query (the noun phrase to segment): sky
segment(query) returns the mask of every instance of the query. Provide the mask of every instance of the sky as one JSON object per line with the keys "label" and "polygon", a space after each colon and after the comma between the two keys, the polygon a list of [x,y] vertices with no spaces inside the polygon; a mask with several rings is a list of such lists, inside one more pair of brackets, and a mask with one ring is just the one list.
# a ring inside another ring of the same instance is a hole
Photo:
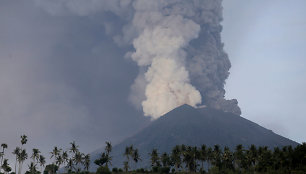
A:
{"label": "sky", "polygon": [[[124,58],[130,47],[118,45],[107,33],[119,33],[124,21],[109,12],[103,14],[87,15],[87,11],[79,11],[78,15],[69,14],[61,15],[47,4],[40,4],[35,1],[23,1],[1,0],[0,6],[0,143],[8,143],[10,153],[18,143],[21,134],[26,134],[29,138],[27,148],[39,147],[43,152],[49,152],[55,144],[66,149],[74,139],[80,146],[82,151],[88,153],[100,147],[108,140],[117,143],[136,132],[150,123],[150,118],[144,117],[141,110],[136,110],[129,100],[130,88],[138,74],[138,68],[134,61]],[[224,0],[222,41],[231,61],[232,66],[226,85],[226,98],[237,98],[242,112],[242,116],[282,135],[298,142],[305,142],[306,104],[306,48],[306,2],[302,0],[287,1],[283,0],[273,0],[269,1],[261,0]],[[93,6],[89,8],[96,10]]]}
{"label": "sky", "polygon": [[306,138],[305,134],[306,112],[306,51],[305,47],[306,43],[306,11],[305,13],[306,2],[301,0],[287,1],[282,0],[262,1],[253,0],[249,1],[233,0],[224,0],[224,16],[222,38],[225,44],[225,50],[228,54],[232,64],[231,73],[226,85],[227,95],[229,98],[234,97],[238,99],[242,112],[242,116],[255,122],[275,132],[298,142],[305,142]]}

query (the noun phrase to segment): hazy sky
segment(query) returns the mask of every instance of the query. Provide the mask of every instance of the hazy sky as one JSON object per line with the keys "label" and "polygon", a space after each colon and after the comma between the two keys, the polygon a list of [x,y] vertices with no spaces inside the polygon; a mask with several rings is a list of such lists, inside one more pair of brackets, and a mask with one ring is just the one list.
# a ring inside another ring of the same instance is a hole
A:
{"label": "hazy sky", "polygon": [[229,55],[232,63],[231,75],[227,81],[227,96],[231,98],[236,97],[242,110],[242,116],[258,123],[273,131],[296,141],[301,142],[306,141],[306,129],[305,125],[306,121],[306,47],[306,1],[300,0],[287,1],[285,0],[273,0],[269,1],[259,0],[252,0],[248,1],[238,0],[225,0],[224,3],[223,41],[225,42],[225,49]]}
{"label": "hazy sky", "polygon": [[[149,119],[142,116],[142,112],[134,109],[128,100],[130,87],[138,73],[138,68],[134,62],[124,58],[125,54],[129,47],[118,45],[106,34],[120,32],[123,21],[111,13],[97,14],[91,16],[82,15],[87,12],[82,10],[80,15],[51,15],[45,11],[56,13],[47,4],[43,4],[47,10],[40,7],[32,1],[22,1],[0,0],[0,143],[8,143],[10,153],[19,141],[19,136],[24,133],[29,136],[29,148],[37,147],[46,152],[51,151],[52,145],[66,146],[74,139],[86,153],[100,147],[108,139],[115,143],[134,133],[149,123]],[[242,116],[282,135],[299,142],[305,141],[306,105],[306,9],[306,0],[270,0],[224,0],[224,17],[222,39],[225,44],[225,49],[232,63],[231,75],[227,81],[227,98],[237,98],[242,111]],[[108,25],[108,21],[112,21],[112,26]]]}

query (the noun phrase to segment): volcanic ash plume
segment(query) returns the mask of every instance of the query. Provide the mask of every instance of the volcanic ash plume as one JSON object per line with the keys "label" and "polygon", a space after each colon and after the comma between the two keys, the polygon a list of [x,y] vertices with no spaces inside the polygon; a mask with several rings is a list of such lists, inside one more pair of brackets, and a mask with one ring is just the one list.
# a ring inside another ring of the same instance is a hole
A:
{"label": "volcanic ash plume", "polygon": [[[44,8],[50,13],[55,15],[60,14],[72,13],[82,16],[100,14],[114,14],[118,17],[118,21],[104,18],[104,22],[107,32],[120,47],[129,46],[132,44],[135,50],[127,53],[125,57],[129,57],[139,65],[139,74],[131,88],[130,101],[138,108],[142,108],[146,116],[152,116],[152,118],[157,118],[167,112],[183,104],[188,104],[192,106],[203,104],[209,107],[240,115],[241,112],[236,99],[229,100],[225,99],[225,92],[224,88],[225,82],[229,75],[229,70],[231,66],[230,60],[224,51],[221,36],[222,27],[220,23],[222,20],[222,0],[90,0],[86,1],[78,0],[53,1],[45,0],[35,0],[38,4]],[[115,30],[119,28],[123,30]]]}
{"label": "volcanic ash plume", "polygon": [[[146,99],[142,102],[143,111],[146,116],[152,116],[153,118],[157,118],[169,111],[183,104],[187,104],[194,106],[201,103],[201,94],[190,83],[188,71],[186,69],[184,63],[186,54],[183,49],[192,39],[197,38],[200,30],[200,26],[192,21],[184,18],[178,15],[165,16],[157,12],[137,12],[134,17],[135,25],[142,30],[141,34],[132,42],[136,51],[131,55],[132,59],[140,66],[148,66],[148,70],[145,73],[145,79],[147,83],[145,90],[145,95]],[[146,21],[143,23],[138,21]]]}

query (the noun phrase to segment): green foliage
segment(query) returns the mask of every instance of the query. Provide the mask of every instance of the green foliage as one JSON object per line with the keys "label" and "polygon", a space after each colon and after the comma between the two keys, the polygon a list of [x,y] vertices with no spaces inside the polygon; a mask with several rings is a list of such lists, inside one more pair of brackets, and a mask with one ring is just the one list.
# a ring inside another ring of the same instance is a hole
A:
{"label": "green foliage", "polygon": [[157,173],[159,171],[159,167],[157,166],[153,166],[152,168],[152,172],[155,173]]}
{"label": "green foliage", "polygon": [[118,168],[114,167],[112,170],[112,172],[117,173],[118,173]]}
{"label": "green foliage", "polygon": [[50,164],[46,166],[44,172],[42,173],[47,174],[56,174],[56,173],[58,170],[58,166],[54,164]]}
{"label": "green foliage", "polygon": [[160,173],[167,174],[170,172],[170,167],[160,167],[159,170]]}
{"label": "green foliage", "polygon": [[137,169],[136,172],[139,173],[147,173],[149,172],[142,168],[139,169]]}
{"label": "green foliage", "polygon": [[[106,141],[106,147],[104,152],[99,159],[95,160],[95,163],[100,166],[95,173],[100,174],[123,173],[143,173],[151,173],[168,174],[171,169],[171,173],[199,173],[203,174],[207,173],[212,174],[251,174],[255,173],[262,174],[302,174],[306,173],[306,143],[300,144],[295,147],[290,146],[278,147],[271,149],[265,146],[257,148],[254,144],[247,148],[241,145],[237,145],[233,151],[228,147],[223,147],[216,145],[209,147],[203,144],[200,148],[195,146],[179,145],[175,146],[169,154],[165,152],[161,154],[158,153],[158,149],[152,149],[150,154],[152,170],[148,171],[142,168],[135,169],[131,172],[128,172],[130,168],[129,163],[134,161],[135,167],[140,158],[138,149],[133,147],[133,145],[126,147],[124,155],[128,159],[123,163],[125,172],[120,168],[114,168],[110,171],[107,164],[111,164],[111,159],[110,154],[112,147],[110,143]],[[54,160],[53,164],[50,164],[45,167],[44,174],[56,174],[61,164],[65,164],[69,174],[75,173],[82,174],[90,174],[88,170],[90,162],[90,156],[82,153],[78,150],[78,146],[72,141],[70,151],[62,151],[62,149],[55,147],[51,153],[51,156]],[[45,163],[45,157],[41,155],[39,149],[34,149],[31,158],[31,162],[25,174],[41,174],[36,168],[43,168]],[[12,153],[15,155],[19,170],[19,174],[23,163],[28,157],[26,150],[22,147],[17,147]],[[8,146],[2,143],[1,162],[1,169],[7,174],[12,170],[7,159],[4,159],[4,150]],[[23,146],[27,141],[27,136],[21,136]],[[86,171],[81,170],[82,165]],[[15,174],[13,171],[11,174]]]}
{"label": "green foliage", "polygon": [[111,172],[107,166],[101,166],[97,169],[96,174],[111,174]]}

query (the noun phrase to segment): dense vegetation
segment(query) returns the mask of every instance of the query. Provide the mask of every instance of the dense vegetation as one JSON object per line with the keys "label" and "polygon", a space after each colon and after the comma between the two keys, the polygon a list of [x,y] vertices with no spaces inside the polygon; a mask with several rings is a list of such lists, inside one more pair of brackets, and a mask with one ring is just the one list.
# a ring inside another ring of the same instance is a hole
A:
{"label": "dense vegetation", "polygon": [[[218,145],[211,147],[207,147],[203,145],[200,147],[195,147],[183,145],[178,145],[174,147],[170,153],[159,153],[157,149],[152,149],[150,155],[151,169],[137,169],[137,163],[142,160],[137,149],[132,145],[125,148],[124,155],[126,159],[123,165],[123,169],[113,166],[112,173],[109,169],[112,159],[111,155],[112,147],[111,142],[106,142],[105,150],[98,159],[93,162],[100,167],[96,171],[97,174],[126,173],[213,173],[222,173],[226,174],[237,173],[254,173],[259,174],[264,173],[287,174],[293,174],[306,173],[306,142],[293,148],[292,146],[285,146],[281,148],[277,147],[270,149],[267,147],[257,147],[252,144],[249,148],[245,148],[241,145],[237,145],[234,151],[227,147],[222,148]],[[68,150],[63,150],[55,146],[50,153],[51,164],[46,165],[46,159],[37,148],[33,148],[30,158],[30,163],[25,174],[38,174],[42,173],[46,174],[65,173],[89,173],[90,161],[90,154],[86,155],[80,152],[75,142],[71,142]],[[16,147],[12,153],[15,155],[16,159],[13,172],[5,156],[6,150],[8,146],[5,143],[1,144],[2,151],[0,153],[1,167],[0,173],[9,174],[21,174],[23,164],[28,158],[28,154],[24,146],[27,142],[27,136],[23,135],[21,138],[21,147]],[[58,169],[63,168],[62,171]]]}

